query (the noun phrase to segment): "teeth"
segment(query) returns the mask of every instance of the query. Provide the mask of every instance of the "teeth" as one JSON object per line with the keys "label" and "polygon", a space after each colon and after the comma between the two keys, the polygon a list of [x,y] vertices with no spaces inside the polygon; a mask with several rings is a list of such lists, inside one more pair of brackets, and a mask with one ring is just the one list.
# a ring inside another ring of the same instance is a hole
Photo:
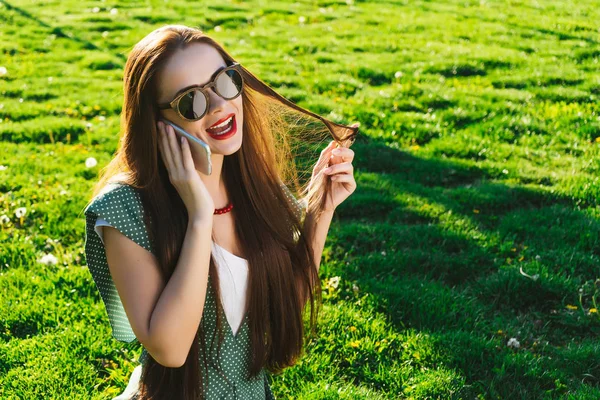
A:
{"label": "teeth", "polygon": [[231,121],[233,117],[233,116],[231,117],[222,123],[216,126],[214,126],[208,129],[217,129],[225,126],[228,125]]}

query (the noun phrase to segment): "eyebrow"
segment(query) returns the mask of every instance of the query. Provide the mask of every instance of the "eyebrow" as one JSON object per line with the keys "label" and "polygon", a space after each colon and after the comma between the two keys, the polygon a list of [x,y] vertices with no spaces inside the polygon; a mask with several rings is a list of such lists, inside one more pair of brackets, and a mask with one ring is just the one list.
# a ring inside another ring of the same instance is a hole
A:
{"label": "eyebrow", "polygon": [[205,85],[214,80],[214,79],[219,72],[228,67],[229,66],[221,66],[212,74],[208,82],[207,82],[203,84],[196,84],[190,85],[179,90],[172,98],[173,99],[174,99],[182,93],[186,91],[191,88],[204,86]]}

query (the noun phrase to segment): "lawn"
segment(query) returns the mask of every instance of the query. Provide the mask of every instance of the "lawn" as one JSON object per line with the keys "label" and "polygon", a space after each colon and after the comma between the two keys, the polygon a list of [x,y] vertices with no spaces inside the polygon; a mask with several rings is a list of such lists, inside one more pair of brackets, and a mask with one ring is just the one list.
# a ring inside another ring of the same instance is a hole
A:
{"label": "lawn", "polygon": [[[100,169],[109,162],[117,146],[122,98],[122,71],[129,49],[146,34],[163,24],[178,23],[199,27],[225,46],[234,57],[292,101],[342,123],[360,122],[362,136],[353,146],[357,191],[337,209],[324,250],[322,269],[324,307],[316,337],[310,338],[302,361],[271,379],[277,398],[330,399],[600,399],[600,317],[597,307],[600,295],[600,79],[600,7],[590,0],[300,1],[121,1],[0,1],[0,341],[0,399],[109,399],[124,389],[141,350],[139,343],[123,343],[112,339],[104,308],[86,265],[84,252],[85,222],[83,212]],[[92,156],[98,164],[85,164]]]}

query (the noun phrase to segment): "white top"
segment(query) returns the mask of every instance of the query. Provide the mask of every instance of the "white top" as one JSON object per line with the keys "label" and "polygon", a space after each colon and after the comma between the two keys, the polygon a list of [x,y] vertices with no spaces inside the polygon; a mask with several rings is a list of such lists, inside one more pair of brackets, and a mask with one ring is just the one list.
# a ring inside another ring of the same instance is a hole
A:
{"label": "white top", "polygon": [[[248,263],[246,259],[234,255],[211,240],[211,245],[212,253],[214,257],[219,277],[219,284],[221,300],[227,320],[234,336],[236,334],[243,321],[244,317],[245,306],[248,278]],[[103,226],[112,226],[105,220],[98,218],[95,224],[94,228],[103,243]]]}

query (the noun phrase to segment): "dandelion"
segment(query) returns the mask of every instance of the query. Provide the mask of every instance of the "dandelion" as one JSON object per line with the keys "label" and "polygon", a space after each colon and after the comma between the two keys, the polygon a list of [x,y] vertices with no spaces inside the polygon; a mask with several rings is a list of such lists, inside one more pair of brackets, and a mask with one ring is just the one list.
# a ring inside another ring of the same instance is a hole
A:
{"label": "dandelion", "polygon": [[109,33],[109,31],[103,31],[102,33],[102,37],[104,38],[108,37]]}
{"label": "dandelion", "polygon": [[100,8],[98,7],[94,7],[92,10],[93,13],[98,13],[100,10]]}
{"label": "dandelion", "polygon": [[479,214],[480,212],[480,210],[478,209],[473,209],[473,213],[475,214]]}
{"label": "dandelion", "polygon": [[223,30],[221,26],[219,25],[218,25],[214,27],[214,31],[217,32],[221,32]]}
{"label": "dandelion", "polygon": [[0,171],[3,171],[7,169],[9,167],[2,165],[0,165]]}
{"label": "dandelion", "polygon": [[396,71],[398,72],[395,72],[394,77],[397,79],[401,78],[403,75],[404,74],[400,71]]}
{"label": "dandelion", "polygon": [[93,157],[88,157],[85,162],[85,166],[88,168],[92,168],[96,166],[97,164],[97,160]]}
{"label": "dandelion", "polygon": [[54,255],[50,254],[45,254],[42,258],[38,260],[39,263],[47,265],[56,265],[58,261],[56,257]]}
{"label": "dandelion", "polygon": [[25,207],[20,207],[15,210],[15,217],[19,219],[20,225],[23,225],[24,215],[25,217],[26,211],[27,211]]}
{"label": "dandelion", "polygon": [[116,15],[118,14],[118,10],[117,8],[113,8],[110,10],[110,14],[112,15]]}
{"label": "dandelion", "polygon": [[567,306],[566,304],[566,308],[570,310],[577,310],[578,307],[577,306],[568,304]]}
{"label": "dandelion", "polygon": [[0,225],[5,225],[9,223],[10,221],[9,217],[7,215],[3,214],[4,215],[0,216]]}
{"label": "dandelion", "polygon": [[298,20],[300,24],[304,24],[306,21],[306,17],[302,16],[301,15],[298,19]]}
{"label": "dandelion", "polygon": [[597,309],[595,308],[590,308],[589,313],[597,313]]}
{"label": "dandelion", "polygon": [[507,343],[507,346],[510,347],[514,348],[516,349],[520,347],[520,345],[519,341],[515,338],[510,338]]}
{"label": "dandelion", "polygon": [[340,277],[339,276],[335,276],[335,277],[330,278],[327,283],[327,286],[333,288],[333,289],[337,289],[340,281]]}
{"label": "dandelion", "polygon": [[0,66],[0,76],[3,76],[7,74],[8,72],[6,67],[2,66]]}
{"label": "dandelion", "polygon": [[354,348],[358,348],[360,345],[360,341],[358,340],[356,340],[349,343],[350,348],[351,347]]}
{"label": "dandelion", "polygon": [[352,326],[348,329],[352,332],[354,332],[358,329],[354,326]]}

